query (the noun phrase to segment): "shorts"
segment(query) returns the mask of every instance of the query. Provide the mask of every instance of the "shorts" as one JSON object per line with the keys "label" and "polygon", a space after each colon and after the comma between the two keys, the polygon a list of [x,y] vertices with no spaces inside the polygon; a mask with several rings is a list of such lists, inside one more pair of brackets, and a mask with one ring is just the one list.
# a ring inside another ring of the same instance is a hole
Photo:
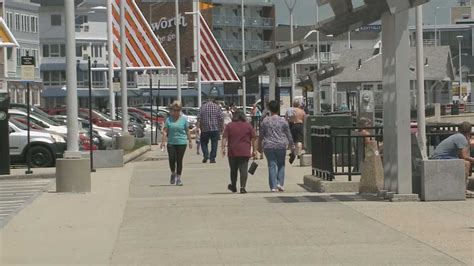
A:
{"label": "shorts", "polygon": [[290,125],[290,129],[292,136],[294,144],[295,143],[301,142],[302,144],[304,141],[304,127],[303,123],[293,123]]}

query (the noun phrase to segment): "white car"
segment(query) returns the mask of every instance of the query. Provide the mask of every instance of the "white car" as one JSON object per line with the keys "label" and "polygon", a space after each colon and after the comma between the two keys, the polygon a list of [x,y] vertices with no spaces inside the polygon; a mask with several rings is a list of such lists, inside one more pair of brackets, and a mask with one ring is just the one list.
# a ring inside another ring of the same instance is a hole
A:
{"label": "white car", "polygon": [[[47,131],[56,133],[61,135],[66,136],[67,132],[67,127],[63,125],[61,125],[54,121],[46,117],[40,116],[36,114],[30,114],[30,121],[42,127]],[[9,113],[10,117],[22,119],[22,120],[27,121],[27,113],[21,110],[11,109],[9,109]]]}
{"label": "white car", "polygon": [[27,155],[29,154],[31,161],[31,167],[47,167],[54,166],[57,158],[62,158],[63,154],[67,147],[65,138],[58,134],[35,130],[30,130],[30,145],[28,145],[27,138],[27,129],[25,125],[12,119],[9,122],[9,141],[11,161],[14,162],[27,162]]}

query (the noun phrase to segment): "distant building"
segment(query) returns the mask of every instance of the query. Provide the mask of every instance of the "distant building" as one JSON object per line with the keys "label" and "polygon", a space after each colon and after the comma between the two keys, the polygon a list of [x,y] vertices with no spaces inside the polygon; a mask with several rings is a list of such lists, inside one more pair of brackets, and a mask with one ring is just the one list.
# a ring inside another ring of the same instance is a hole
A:
{"label": "distant building", "polygon": [[21,47],[15,48],[6,48],[6,67],[5,76],[7,84],[6,85],[12,102],[17,103],[26,103],[27,96],[26,89],[26,84],[22,81],[21,72],[21,56],[29,55],[35,57],[35,78],[34,82],[30,82],[30,103],[34,105],[40,105],[41,97],[41,92],[43,88],[42,80],[40,74],[40,66],[41,58],[40,51],[39,28],[39,23],[38,18],[40,5],[27,0],[10,0],[4,2],[4,18],[7,25],[18,42]]}
{"label": "distant building", "polygon": [[[382,71],[382,54],[378,53],[372,49],[354,49],[343,51],[340,56],[338,62],[344,69],[342,73],[333,77],[336,84],[336,98],[334,102],[339,106],[343,102],[347,102],[347,93],[358,92],[366,90],[373,92],[375,105],[376,109],[382,110],[383,100]],[[440,103],[444,104],[451,103],[452,95],[451,85],[455,78],[453,65],[450,50],[448,46],[424,46],[425,66],[424,65],[425,80],[425,101],[427,105],[435,103]],[[416,105],[417,90],[416,87],[416,50],[413,46],[410,50],[410,62],[408,66],[409,70],[410,91],[412,96],[411,106],[415,109]],[[325,94],[330,95],[330,91],[326,90]]]}

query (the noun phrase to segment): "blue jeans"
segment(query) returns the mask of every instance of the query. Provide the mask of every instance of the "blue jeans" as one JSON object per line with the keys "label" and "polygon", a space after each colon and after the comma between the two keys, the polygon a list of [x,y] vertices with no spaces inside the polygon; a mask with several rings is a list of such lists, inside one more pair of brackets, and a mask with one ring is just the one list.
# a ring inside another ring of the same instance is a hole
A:
{"label": "blue jeans", "polygon": [[268,165],[269,179],[269,183],[270,189],[276,189],[277,185],[284,186],[285,170],[285,163],[286,149],[264,149],[264,152],[267,159]]}
{"label": "blue jeans", "polygon": [[[219,137],[219,132],[217,131],[211,131],[207,132],[201,132],[200,140],[201,142],[201,147],[203,154],[204,159],[208,159],[215,160],[217,154],[217,150]],[[208,146],[209,140],[211,140],[211,148],[210,157],[209,154]]]}

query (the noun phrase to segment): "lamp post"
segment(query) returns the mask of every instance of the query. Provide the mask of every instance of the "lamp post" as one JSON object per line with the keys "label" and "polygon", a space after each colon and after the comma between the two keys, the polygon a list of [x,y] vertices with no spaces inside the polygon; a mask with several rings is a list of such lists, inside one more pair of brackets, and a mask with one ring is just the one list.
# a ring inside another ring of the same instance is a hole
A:
{"label": "lamp post", "polygon": [[[179,7],[178,0],[175,0],[175,13],[176,19],[175,17],[176,35],[176,61],[177,81],[177,100],[181,101],[181,96],[182,98],[181,91],[181,82],[180,78],[181,70],[181,61],[180,40],[180,26],[179,11]],[[198,4],[199,6],[199,1]]]}
{"label": "lamp post", "polygon": [[[242,0],[241,3],[241,14],[242,20],[241,18],[242,36],[242,63],[245,62],[246,58],[245,51],[245,18],[244,13],[245,15],[244,6],[244,0]],[[246,89],[246,78],[244,75],[242,78],[242,86],[243,104],[244,112],[246,109],[246,104],[247,106],[246,99],[246,94],[247,96]],[[245,67],[243,64],[242,68],[243,74],[245,71]]]}
{"label": "lamp post", "polygon": [[[288,9],[290,16],[290,40],[292,44],[294,41],[294,29],[293,22],[294,24],[293,13],[294,9],[296,5],[297,0],[294,0],[294,1],[291,6],[288,2],[288,0],[285,0],[285,3]],[[290,94],[291,102],[293,99],[291,98],[295,97],[295,64],[291,64],[291,71],[290,75],[291,79],[291,89]]]}
{"label": "lamp post", "polygon": [[437,6],[435,9],[434,13],[435,27],[434,33],[435,43],[435,47],[437,47],[437,42],[438,44],[437,37],[437,12],[440,7]]}
{"label": "lamp post", "polygon": [[463,38],[463,35],[458,35],[456,37],[458,41],[458,49],[459,53],[458,54],[459,59],[458,57],[459,64],[459,96],[461,93],[462,75],[462,68],[461,51],[461,42]]}
{"label": "lamp post", "polygon": [[[86,55],[83,56],[87,56],[88,66],[88,97],[89,117],[89,140],[90,160],[90,168],[91,172],[95,172],[96,171],[93,167],[93,133],[92,112],[92,82],[91,57]],[[94,64],[95,67],[97,63],[95,59]]]}

